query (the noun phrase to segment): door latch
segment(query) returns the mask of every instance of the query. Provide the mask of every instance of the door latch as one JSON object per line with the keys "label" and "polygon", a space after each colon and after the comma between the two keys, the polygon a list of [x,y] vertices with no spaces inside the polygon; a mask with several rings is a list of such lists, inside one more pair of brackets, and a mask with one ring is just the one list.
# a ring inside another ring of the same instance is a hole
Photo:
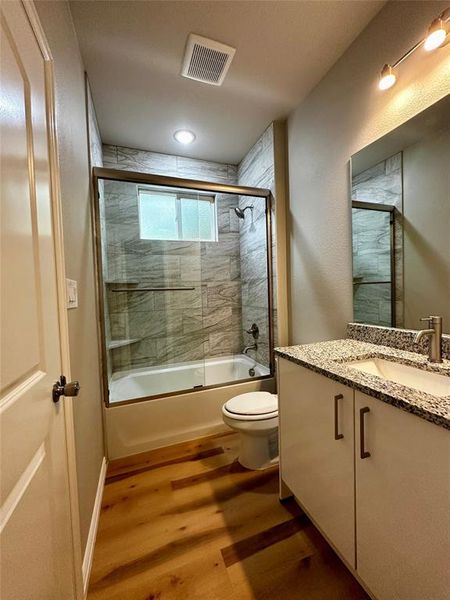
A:
{"label": "door latch", "polygon": [[78,381],[74,381],[67,383],[66,377],[63,375],[61,375],[59,380],[53,385],[52,392],[52,398],[54,403],[58,402],[61,396],[77,396],[80,390],[80,385]]}

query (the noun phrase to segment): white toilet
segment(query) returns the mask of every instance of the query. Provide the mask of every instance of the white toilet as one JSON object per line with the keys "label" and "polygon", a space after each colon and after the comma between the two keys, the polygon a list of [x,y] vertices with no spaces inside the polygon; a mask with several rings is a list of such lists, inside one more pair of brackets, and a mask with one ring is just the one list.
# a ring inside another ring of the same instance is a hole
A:
{"label": "white toilet", "polygon": [[223,419],[226,425],[240,433],[240,452],[238,460],[242,466],[252,470],[264,469],[278,463],[278,395],[267,392],[251,392],[236,396],[227,401],[222,407]]}

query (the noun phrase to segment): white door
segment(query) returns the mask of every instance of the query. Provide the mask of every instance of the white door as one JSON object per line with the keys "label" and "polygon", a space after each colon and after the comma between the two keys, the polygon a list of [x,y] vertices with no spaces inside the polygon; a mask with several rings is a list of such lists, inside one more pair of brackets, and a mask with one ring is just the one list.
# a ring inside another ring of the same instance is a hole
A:
{"label": "white door", "polygon": [[0,527],[1,561],[0,597],[4,600],[62,600],[74,598],[74,572],[64,398],[56,404],[52,401],[52,386],[61,373],[61,350],[56,268],[54,203],[50,184],[50,120],[47,116],[50,89],[48,67],[30,22],[33,6],[26,8],[18,1],[2,2],[1,13],[1,284],[1,394],[0,400],[1,454]]}
{"label": "white door", "polygon": [[355,391],[355,410],[359,441],[361,428],[364,434],[363,449],[358,441],[356,456],[356,494],[357,572],[375,597],[384,600],[448,600],[450,596],[449,579],[450,555],[450,431],[360,392]]}
{"label": "white door", "polygon": [[312,518],[350,566],[355,567],[354,502],[354,407],[353,390],[332,380],[284,359],[279,359],[279,411],[282,479]]}

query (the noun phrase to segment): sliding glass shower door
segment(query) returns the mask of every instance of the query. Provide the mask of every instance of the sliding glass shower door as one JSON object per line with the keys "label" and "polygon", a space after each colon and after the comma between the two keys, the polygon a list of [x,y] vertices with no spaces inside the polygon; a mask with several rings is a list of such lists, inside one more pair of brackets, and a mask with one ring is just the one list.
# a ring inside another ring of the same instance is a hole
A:
{"label": "sliding glass shower door", "polygon": [[[196,330],[196,325],[202,322],[202,290],[200,281],[201,251],[199,232],[203,234],[207,227],[208,209],[198,205],[203,201],[197,193],[184,194],[177,189],[165,189],[126,182],[105,180],[103,184],[102,249],[105,303],[105,329],[108,361],[110,402],[128,400],[153,395],[204,385],[204,346],[201,331]],[[195,369],[170,372],[160,367],[172,363],[194,362]]]}
{"label": "sliding glass shower door", "polygon": [[113,178],[97,178],[98,201],[96,209],[97,253],[100,266],[100,289],[102,293],[102,323],[104,342],[104,377],[108,405],[163,396],[252,379],[270,376],[272,367],[271,298],[268,213],[268,198],[264,196],[245,196],[228,191],[228,186],[201,184],[200,188],[177,186],[175,179],[159,184],[165,178],[149,176],[142,178],[123,173],[124,182],[118,170]]}
{"label": "sliding glass shower door", "polygon": [[355,322],[384,326],[395,326],[395,268],[394,245],[394,206],[354,201],[352,205],[353,274],[353,295],[354,317]]}

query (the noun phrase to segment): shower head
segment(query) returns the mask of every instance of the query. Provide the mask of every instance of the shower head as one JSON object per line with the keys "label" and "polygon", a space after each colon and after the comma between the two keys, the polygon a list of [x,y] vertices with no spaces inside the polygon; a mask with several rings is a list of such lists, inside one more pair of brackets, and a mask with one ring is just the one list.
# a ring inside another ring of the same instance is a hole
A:
{"label": "shower head", "polygon": [[240,207],[235,207],[234,210],[238,218],[243,219],[245,218],[245,212],[248,208],[249,209],[252,211],[253,211],[253,205],[249,206],[248,206],[243,209],[239,208]]}

